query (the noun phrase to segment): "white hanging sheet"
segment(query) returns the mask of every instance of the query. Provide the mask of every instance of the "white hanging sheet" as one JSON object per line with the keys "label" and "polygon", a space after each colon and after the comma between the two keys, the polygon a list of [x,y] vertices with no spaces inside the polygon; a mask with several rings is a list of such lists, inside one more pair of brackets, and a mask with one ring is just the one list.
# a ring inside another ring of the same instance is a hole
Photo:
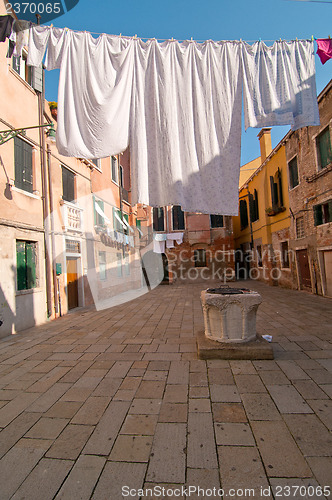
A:
{"label": "white hanging sheet", "polygon": [[[288,108],[284,118],[292,125],[308,120],[313,124],[318,115],[314,73],[314,48],[312,42],[288,42],[295,57],[289,57],[291,75],[280,66],[276,69],[263,61],[270,52],[260,47],[256,50],[244,43],[235,41],[219,42],[207,41],[203,43],[168,41],[160,43],[153,39],[144,42],[140,39],[114,36],[102,34],[97,40],[88,33],[43,26],[31,28],[29,47],[28,64],[37,65],[41,63],[47,46],[46,69],[60,68],[58,108],[57,147],[62,155],[89,158],[104,157],[120,153],[130,145],[131,160],[132,202],[153,206],[180,205],[184,211],[232,215],[238,214],[238,182],[240,169],[242,78],[243,71],[246,118],[249,126],[255,117],[258,127],[274,125],[271,113],[265,111],[274,94],[280,95],[279,87],[290,89],[296,99],[284,99],[280,105]],[[306,110],[298,120],[298,105],[299,99]],[[262,107],[251,103],[258,96],[264,96]],[[293,90],[290,77],[298,71]],[[256,69],[262,77],[254,79]]]}
{"label": "white hanging sheet", "polygon": [[269,47],[262,42],[256,42],[251,46],[245,43],[243,45],[243,84],[245,127],[262,127],[278,125],[291,125],[293,130],[309,125],[319,125],[319,113],[318,109],[315,76],[314,48],[313,41],[304,40],[291,42],[283,41],[275,42],[273,46]]}

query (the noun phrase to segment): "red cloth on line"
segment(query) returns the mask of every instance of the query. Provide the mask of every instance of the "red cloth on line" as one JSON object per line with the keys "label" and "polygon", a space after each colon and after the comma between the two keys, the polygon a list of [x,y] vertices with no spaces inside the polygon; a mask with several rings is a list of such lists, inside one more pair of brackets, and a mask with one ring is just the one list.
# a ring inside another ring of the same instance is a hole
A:
{"label": "red cloth on line", "polygon": [[324,64],[330,59],[332,59],[332,39],[328,38],[329,39],[316,39],[318,47],[317,52],[317,53],[321,60],[322,64]]}

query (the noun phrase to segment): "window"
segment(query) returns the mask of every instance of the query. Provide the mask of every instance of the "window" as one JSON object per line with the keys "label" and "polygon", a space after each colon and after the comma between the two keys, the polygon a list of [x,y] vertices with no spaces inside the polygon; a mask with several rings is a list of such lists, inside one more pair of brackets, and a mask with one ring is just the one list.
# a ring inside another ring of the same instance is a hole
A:
{"label": "window", "polygon": [[128,214],[122,213],[121,215],[121,211],[119,209],[113,208],[113,226],[115,231],[121,232],[125,234],[128,234],[128,228],[125,224],[123,221],[123,224],[120,222],[125,220],[128,224],[129,222],[129,218]]}
{"label": "window", "polygon": [[153,208],[153,227],[154,231],[163,231],[165,230],[164,219],[164,211],[163,207],[159,207],[157,208]]}
{"label": "window", "polygon": [[315,226],[316,226],[332,222],[332,200],[330,200],[322,204],[314,206],[314,222]]}
{"label": "window", "polygon": [[14,137],[14,150],[15,172],[15,186],[18,188],[31,193],[33,192],[33,176],[32,153],[32,146],[18,137]]}
{"label": "window", "polygon": [[104,201],[100,200],[97,200],[94,196],[94,225],[97,226],[101,226],[101,227],[105,226],[104,209]]}
{"label": "window", "polygon": [[250,194],[249,192],[249,209],[251,222],[254,222],[258,220],[259,218],[258,199],[258,194],[256,189],[254,189],[254,194]]}
{"label": "window", "polygon": [[117,275],[118,277],[122,277],[122,255],[121,253],[117,253]]}
{"label": "window", "polygon": [[172,207],[172,216],[173,230],[184,230],[185,228],[184,212],[182,211],[181,206],[176,205]]}
{"label": "window", "polygon": [[288,165],[289,173],[289,180],[290,188],[292,189],[298,185],[299,183],[298,175],[297,156],[290,161]]}
{"label": "window", "polygon": [[304,217],[298,217],[296,220],[296,238],[299,239],[304,237],[305,236],[304,225]]}
{"label": "window", "polygon": [[26,62],[27,60],[27,55],[24,49],[21,56],[12,56],[12,68],[22,79],[36,90],[42,93],[43,85],[43,72],[42,67],[34,67],[28,66]]}
{"label": "window", "polygon": [[119,168],[120,174],[120,183],[119,183],[122,188],[123,186],[123,168],[120,164]]}
{"label": "window", "polygon": [[100,251],[99,254],[99,276],[100,280],[106,280],[106,252],[104,251]]}
{"label": "window", "polygon": [[194,257],[195,267],[206,267],[206,250],[204,249],[195,249],[194,252]]}
{"label": "window", "polygon": [[282,268],[288,268],[290,267],[289,258],[289,248],[288,241],[285,241],[281,243],[281,262]]}
{"label": "window", "polygon": [[26,81],[30,86],[32,83],[32,67],[27,65],[26,62],[26,57],[14,56],[12,58],[12,67],[16,73],[18,73],[24,81]]}
{"label": "window", "polygon": [[257,245],[256,247],[257,259],[257,263],[258,267],[262,267],[262,247],[261,245]]}
{"label": "window", "polygon": [[128,277],[130,274],[130,266],[129,253],[127,253],[125,257],[124,265],[125,273]]}
{"label": "window", "polygon": [[141,228],[141,220],[137,219],[136,220],[136,228],[138,229],[139,237],[140,238],[141,238],[143,234]]}
{"label": "window", "polygon": [[246,200],[240,200],[240,216],[241,230],[245,229],[248,225],[248,219],[247,204]]}
{"label": "window", "polygon": [[129,227],[128,228],[127,224],[129,225],[129,215],[125,213],[123,213],[122,220],[123,220],[125,224],[125,228],[123,228],[123,232],[128,235],[129,233]]}
{"label": "window", "polygon": [[16,243],[17,272],[17,290],[26,290],[34,288],[37,286],[36,269],[36,242],[25,241],[21,241],[17,240]]}
{"label": "window", "polygon": [[75,199],[75,174],[71,171],[64,167],[62,167],[62,180],[63,192],[62,197],[64,201],[73,202]]}
{"label": "window", "polygon": [[318,135],[316,139],[316,143],[318,159],[318,165],[319,169],[322,169],[329,165],[332,161],[332,150],[331,146],[330,131],[328,127]]}
{"label": "window", "polygon": [[111,172],[112,180],[117,183],[118,183],[118,161],[116,157],[114,156],[112,156],[111,159]]}
{"label": "window", "polygon": [[80,253],[81,251],[80,241],[75,240],[66,239],[66,252],[69,253]]}
{"label": "window", "polygon": [[220,228],[224,227],[224,223],[223,216],[221,215],[210,214],[210,227],[213,228]]}
{"label": "window", "polygon": [[93,163],[100,171],[101,169],[101,160],[99,157],[98,159],[96,158],[94,159],[89,160],[92,162],[90,163]]}
{"label": "window", "polygon": [[283,207],[283,201],[282,182],[282,178],[280,169],[278,168],[277,172],[276,172],[275,176],[270,176],[271,197],[272,203],[272,208],[274,209]]}

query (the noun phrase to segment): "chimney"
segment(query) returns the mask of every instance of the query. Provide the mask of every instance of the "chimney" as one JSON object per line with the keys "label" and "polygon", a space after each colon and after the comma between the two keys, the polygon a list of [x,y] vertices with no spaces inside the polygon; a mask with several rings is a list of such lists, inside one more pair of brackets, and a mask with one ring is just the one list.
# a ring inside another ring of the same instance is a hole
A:
{"label": "chimney", "polygon": [[263,128],[259,133],[257,137],[259,138],[260,144],[260,150],[261,162],[263,163],[267,157],[268,157],[272,150],[271,135],[271,128]]}

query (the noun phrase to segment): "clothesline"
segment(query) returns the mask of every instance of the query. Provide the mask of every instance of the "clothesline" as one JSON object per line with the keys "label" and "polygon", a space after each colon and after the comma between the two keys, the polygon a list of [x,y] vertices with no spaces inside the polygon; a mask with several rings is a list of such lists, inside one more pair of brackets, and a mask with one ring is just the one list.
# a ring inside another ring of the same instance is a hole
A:
{"label": "clothesline", "polygon": [[[192,41],[199,43],[204,43],[207,41],[211,41],[218,42],[215,40],[194,40],[191,36],[191,39],[184,39],[166,38],[144,37],[139,37],[136,35],[132,36],[119,34],[120,35],[113,35],[103,32],[94,32],[86,30],[75,30],[70,28],[71,31],[75,33],[88,33],[92,35],[105,35],[114,36],[125,39],[139,39],[143,41],[155,40],[159,42],[168,41],[175,41],[179,42]],[[263,39],[259,38],[259,40],[244,40],[248,43],[254,43],[258,41],[263,42],[272,42],[270,43],[279,42],[283,42],[306,41],[310,41],[314,39],[316,40],[316,37],[312,36],[311,38],[299,39],[297,38],[288,40],[279,38],[279,40],[271,39]],[[243,39],[236,39],[232,40],[226,40],[228,41],[232,41],[236,42],[237,41],[241,42]],[[65,30],[69,29],[69,28],[65,27]],[[225,40],[217,40],[220,41],[227,41]],[[53,25],[50,26],[53,27]]]}

